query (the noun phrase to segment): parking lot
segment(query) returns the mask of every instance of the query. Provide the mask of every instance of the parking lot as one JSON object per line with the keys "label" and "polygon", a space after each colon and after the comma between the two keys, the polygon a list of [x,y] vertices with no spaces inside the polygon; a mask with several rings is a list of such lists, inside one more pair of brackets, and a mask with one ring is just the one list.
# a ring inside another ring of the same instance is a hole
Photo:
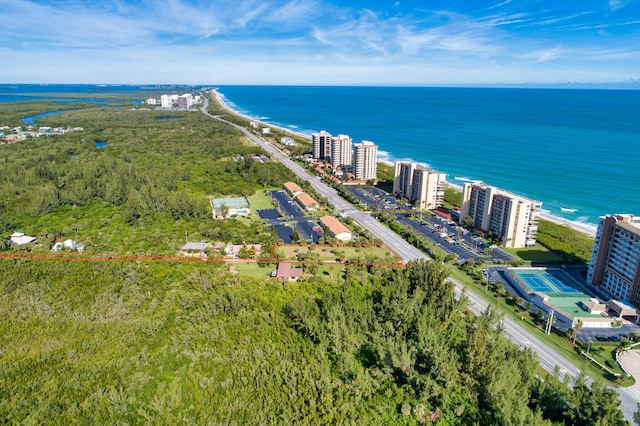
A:
{"label": "parking lot", "polygon": [[372,208],[374,207],[384,209],[394,209],[398,208],[397,201],[395,197],[384,191],[375,187],[350,187],[352,186],[344,188],[354,194],[365,208]]}
{"label": "parking lot", "polygon": [[271,220],[280,218],[281,216],[277,209],[258,209],[257,212],[260,218],[264,220],[265,219],[271,219]]}
{"label": "parking lot", "polygon": [[269,196],[274,199],[277,203],[279,208],[284,215],[296,218],[299,217],[303,217],[304,213],[294,200],[293,200],[283,191],[269,191]]}
{"label": "parking lot", "polygon": [[399,213],[395,216],[399,222],[404,225],[412,228],[418,233],[429,240],[447,254],[457,253],[459,261],[463,262],[469,259],[488,261],[508,261],[517,259],[514,256],[495,246],[488,250],[488,244],[483,238],[470,235],[468,231],[451,221],[440,217],[436,215],[418,215],[412,219],[410,213]]}

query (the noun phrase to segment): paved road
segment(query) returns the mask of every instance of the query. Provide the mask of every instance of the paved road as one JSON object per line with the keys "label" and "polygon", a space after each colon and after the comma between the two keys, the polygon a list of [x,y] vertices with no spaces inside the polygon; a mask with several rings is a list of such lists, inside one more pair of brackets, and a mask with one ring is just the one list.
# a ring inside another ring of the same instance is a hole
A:
{"label": "paved road", "polygon": [[201,110],[206,115],[216,119],[224,121],[242,131],[248,138],[266,151],[275,159],[279,161],[289,168],[299,178],[309,182],[315,191],[320,195],[328,199],[333,205],[336,211],[340,212],[343,216],[347,216],[352,218],[375,236],[379,238],[402,258],[406,262],[415,259],[429,259],[426,255],[411,245],[385,226],[369,215],[356,209],[339,195],[336,190],[326,185],[318,178],[308,174],[305,169],[283,154],[273,146],[260,138],[254,135],[242,127],[226,121],[212,115],[207,112],[208,101],[206,96],[204,96],[205,101]]}
{"label": "paved road", "polygon": [[[316,192],[334,204],[335,209],[345,215],[353,218],[397,253],[406,261],[414,259],[428,259],[428,257],[369,215],[357,210],[338,195],[336,191],[324,184],[318,179],[309,175],[302,167],[284,155],[271,145],[241,127],[211,115],[206,110],[208,103],[207,97],[203,96],[205,101],[201,110],[204,114],[232,125],[242,131],[247,137],[289,168],[301,179],[309,181]],[[517,344],[522,347],[528,347],[537,353],[542,367],[548,372],[553,374],[556,366],[560,368],[561,377],[568,374],[574,379],[579,373],[579,369],[565,358],[549,347],[532,334],[518,325],[515,321],[505,317],[503,323],[505,333]],[[633,417],[640,399],[640,391],[635,388],[614,388],[619,394],[621,402],[621,408],[627,421],[633,424]],[[467,290],[472,312],[478,315],[487,308],[488,304]],[[456,286],[456,290],[459,295],[464,287],[458,282],[452,280]]]}

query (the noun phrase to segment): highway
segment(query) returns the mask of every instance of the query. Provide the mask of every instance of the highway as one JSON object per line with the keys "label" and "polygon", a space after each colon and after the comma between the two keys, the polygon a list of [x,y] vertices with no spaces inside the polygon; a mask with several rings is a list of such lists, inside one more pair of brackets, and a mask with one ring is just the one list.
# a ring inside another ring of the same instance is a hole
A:
{"label": "highway", "polygon": [[212,118],[223,121],[233,126],[241,131],[253,142],[269,153],[272,157],[286,166],[297,176],[301,179],[309,182],[316,192],[330,201],[336,211],[345,216],[352,218],[394,251],[406,262],[415,259],[429,259],[426,255],[408,243],[395,233],[368,214],[358,210],[342,198],[336,190],[326,185],[316,177],[309,175],[305,169],[271,145],[242,127],[207,113],[208,101],[207,96],[202,96],[205,100],[201,111],[206,115]]}
{"label": "highway", "polygon": [[[283,154],[273,146],[239,126],[212,115],[207,112],[208,101],[207,96],[202,96],[205,101],[201,110],[205,115],[232,125],[241,131],[251,140],[293,171],[300,178],[309,182],[317,193],[328,199],[341,214],[351,217],[358,222],[373,235],[381,240],[407,262],[416,259],[430,259],[426,255],[411,245],[371,216],[358,210],[338,195],[336,191],[308,173],[299,165]],[[561,380],[568,374],[573,380],[580,374],[580,370],[564,357],[552,349],[531,333],[520,326],[512,319],[505,316],[502,323],[504,332],[508,335],[513,342],[523,348],[528,347],[537,354],[541,365],[547,372],[554,374],[555,368],[559,367]],[[612,387],[618,392],[621,402],[621,408],[626,420],[633,425],[633,416],[637,409],[637,404],[640,400],[640,384],[630,388]],[[479,316],[489,305],[466,288],[466,294],[470,301],[470,310]],[[459,296],[464,288],[461,283],[451,279],[456,286],[456,291]]]}

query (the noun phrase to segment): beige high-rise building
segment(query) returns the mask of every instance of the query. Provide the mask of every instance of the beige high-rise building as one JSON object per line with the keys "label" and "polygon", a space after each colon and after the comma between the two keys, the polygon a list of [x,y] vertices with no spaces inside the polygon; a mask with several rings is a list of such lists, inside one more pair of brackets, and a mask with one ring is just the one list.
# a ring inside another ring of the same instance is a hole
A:
{"label": "beige high-rise building", "polygon": [[461,208],[460,223],[464,224],[468,216],[471,220],[472,226],[499,240],[504,247],[513,248],[531,247],[536,244],[537,222],[540,214],[541,202],[528,199],[488,185],[466,183],[463,188]]}
{"label": "beige high-rise building", "polygon": [[335,170],[341,170],[343,173],[351,170],[353,159],[353,154],[352,139],[347,135],[340,134],[336,137],[332,138],[331,147],[331,164]]}
{"label": "beige high-rise building", "polygon": [[312,154],[314,158],[319,160],[330,159],[331,155],[331,149],[332,135],[324,130],[323,130],[318,133],[312,133]]}
{"label": "beige high-rise building", "polygon": [[356,180],[366,181],[367,180],[376,179],[377,175],[377,151],[378,147],[373,142],[364,140],[360,143],[354,144],[353,161],[353,173]]}
{"label": "beige high-rise building", "polygon": [[446,178],[446,174],[441,173],[431,169],[418,165],[413,172],[412,187],[412,198],[417,209],[435,209],[442,206],[444,198],[444,185]]}
{"label": "beige high-rise building", "polygon": [[604,216],[599,219],[593,250],[587,274],[587,282],[598,288],[612,298],[631,303],[636,307],[640,307],[640,293],[638,289],[640,282],[640,218],[629,214],[624,215]]}
{"label": "beige high-rise building", "polygon": [[413,173],[417,165],[416,163],[406,162],[396,162],[395,165],[394,177],[393,192],[408,198],[412,196],[413,191],[412,186],[413,177]]}
{"label": "beige high-rise building", "polygon": [[416,163],[396,162],[395,167],[393,191],[414,201],[417,208],[422,209],[433,209],[442,206],[444,195],[444,184],[447,175]]}

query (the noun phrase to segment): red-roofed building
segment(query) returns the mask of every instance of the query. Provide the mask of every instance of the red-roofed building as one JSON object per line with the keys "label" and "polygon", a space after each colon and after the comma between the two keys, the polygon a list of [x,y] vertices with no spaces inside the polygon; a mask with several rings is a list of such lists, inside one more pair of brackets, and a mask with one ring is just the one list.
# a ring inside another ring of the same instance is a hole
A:
{"label": "red-roofed building", "polygon": [[323,226],[327,228],[330,234],[334,237],[342,241],[348,241],[352,239],[353,235],[349,229],[342,223],[339,220],[332,216],[324,216],[319,219]]}
{"label": "red-roofed building", "polygon": [[284,186],[286,190],[291,196],[295,196],[303,192],[302,188],[300,186],[293,182],[285,182]]}
{"label": "red-roofed building", "polygon": [[309,195],[303,192],[296,195],[296,198],[299,203],[304,209],[308,211],[313,210],[319,208],[319,203]]}
{"label": "red-roofed building", "polygon": [[295,281],[302,276],[303,272],[303,268],[294,268],[292,263],[288,262],[283,262],[278,264],[277,270],[273,271],[272,276],[277,279],[289,281]]}

